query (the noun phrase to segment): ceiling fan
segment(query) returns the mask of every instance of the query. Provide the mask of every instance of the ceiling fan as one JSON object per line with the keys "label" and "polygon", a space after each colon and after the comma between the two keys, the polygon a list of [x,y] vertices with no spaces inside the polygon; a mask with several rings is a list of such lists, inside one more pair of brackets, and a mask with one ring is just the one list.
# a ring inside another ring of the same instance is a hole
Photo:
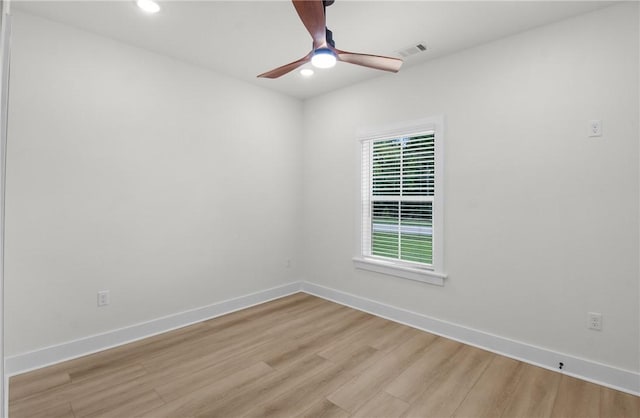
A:
{"label": "ceiling fan", "polygon": [[275,79],[311,61],[314,66],[321,68],[333,67],[335,60],[367,67],[392,72],[398,72],[403,62],[401,59],[382,56],[348,52],[336,49],[331,32],[326,26],[326,7],[334,3],[334,0],[291,0],[301,20],[313,39],[312,51],[304,57],[298,60],[259,75],[256,77]]}

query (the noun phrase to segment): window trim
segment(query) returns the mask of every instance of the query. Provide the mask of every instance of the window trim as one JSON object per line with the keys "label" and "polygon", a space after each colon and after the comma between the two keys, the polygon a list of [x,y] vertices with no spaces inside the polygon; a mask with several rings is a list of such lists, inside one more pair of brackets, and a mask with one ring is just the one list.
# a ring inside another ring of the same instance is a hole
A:
{"label": "window trim", "polygon": [[361,191],[363,180],[360,176],[363,168],[362,143],[366,141],[380,140],[402,136],[407,136],[428,131],[434,131],[435,153],[434,159],[435,167],[435,192],[432,207],[433,212],[432,219],[433,230],[432,253],[432,265],[427,267],[404,261],[366,256],[362,246],[363,222],[361,210],[364,196],[359,196],[360,204],[358,208],[359,231],[358,240],[358,255],[352,259],[356,268],[367,270],[408,279],[442,286],[447,275],[444,271],[444,260],[443,253],[444,241],[443,237],[444,233],[444,169],[443,165],[444,159],[444,118],[441,114],[427,118],[376,126],[363,127],[357,130],[356,136],[358,141],[360,162],[359,181]]}

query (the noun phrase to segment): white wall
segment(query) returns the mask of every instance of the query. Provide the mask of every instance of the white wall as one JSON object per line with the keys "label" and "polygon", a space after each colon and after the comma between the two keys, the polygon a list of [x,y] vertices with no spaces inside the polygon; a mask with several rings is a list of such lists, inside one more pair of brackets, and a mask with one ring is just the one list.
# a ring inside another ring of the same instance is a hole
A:
{"label": "white wall", "polygon": [[[230,79],[165,57],[38,18],[16,13],[13,28],[6,215],[6,352],[8,356],[129,325],[275,286],[299,278],[297,252],[300,211],[299,161],[302,113],[299,101]],[[96,308],[96,292],[103,289],[111,290],[111,304],[104,308]],[[292,259],[292,268],[286,268],[286,259]]]}
{"label": "white wall", "polygon": [[[303,240],[305,280],[490,333],[632,371],[640,371],[638,236],[639,48],[637,3],[615,6],[478,47],[305,102]],[[445,114],[445,270],[449,275],[443,288],[355,269],[351,260],[358,245],[359,172],[356,128],[421,118],[440,113]],[[602,333],[586,329],[588,311],[602,312],[604,328]],[[587,121],[601,118],[605,132],[602,138],[587,138]]]}

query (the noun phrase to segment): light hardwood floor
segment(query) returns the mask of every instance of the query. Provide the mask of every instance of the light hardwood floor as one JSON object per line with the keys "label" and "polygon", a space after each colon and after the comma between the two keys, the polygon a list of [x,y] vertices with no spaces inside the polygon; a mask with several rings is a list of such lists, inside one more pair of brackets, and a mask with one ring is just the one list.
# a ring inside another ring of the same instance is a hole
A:
{"label": "light hardwood floor", "polygon": [[291,296],[130,344],[10,378],[10,418],[65,417],[264,417],[639,417],[640,398],[582,381],[449,340],[305,294],[299,293]]}

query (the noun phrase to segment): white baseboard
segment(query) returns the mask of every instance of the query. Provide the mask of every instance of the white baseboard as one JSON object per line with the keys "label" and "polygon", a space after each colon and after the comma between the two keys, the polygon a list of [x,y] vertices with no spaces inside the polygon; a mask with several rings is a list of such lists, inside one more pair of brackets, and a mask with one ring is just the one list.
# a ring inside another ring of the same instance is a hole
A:
{"label": "white baseboard", "polygon": [[[438,335],[489,351],[574,377],[635,395],[640,396],[640,373],[621,369],[525,343],[444,321],[337,290],[307,282],[303,282],[301,288],[303,292],[316,296],[381,317]],[[560,371],[558,366],[561,361],[564,365]]]}
{"label": "white baseboard", "polygon": [[280,286],[231,299],[183,312],[99,334],[9,357],[5,358],[5,376],[11,376],[114,347],[186,326],[292,294],[300,291],[301,282],[294,282]]}

